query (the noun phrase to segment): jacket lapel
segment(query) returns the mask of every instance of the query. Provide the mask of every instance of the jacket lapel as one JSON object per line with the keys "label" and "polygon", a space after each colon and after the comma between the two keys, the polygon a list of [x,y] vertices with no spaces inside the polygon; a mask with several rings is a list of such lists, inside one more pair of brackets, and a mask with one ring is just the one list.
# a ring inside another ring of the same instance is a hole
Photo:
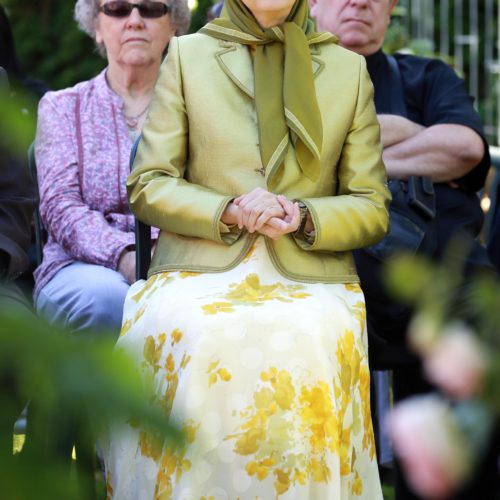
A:
{"label": "jacket lapel", "polygon": [[320,74],[323,69],[325,65],[324,61],[319,57],[321,53],[321,48],[317,45],[311,45],[310,49],[312,64],[313,77],[315,78]]}
{"label": "jacket lapel", "polygon": [[216,53],[215,56],[221,68],[236,85],[251,98],[255,99],[255,93],[253,67],[250,53],[246,46],[236,43],[220,41],[221,50]]}

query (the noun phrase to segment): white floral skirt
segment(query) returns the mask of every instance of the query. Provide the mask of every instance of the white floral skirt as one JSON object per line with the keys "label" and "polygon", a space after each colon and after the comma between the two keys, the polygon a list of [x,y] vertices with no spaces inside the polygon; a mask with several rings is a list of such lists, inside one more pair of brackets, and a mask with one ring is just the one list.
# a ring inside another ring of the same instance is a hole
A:
{"label": "white floral skirt", "polygon": [[153,380],[156,400],[163,406],[167,418],[186,431],[186,447],[174,451],[160,444],[144,430],[124,424],[113,429],[103,442],[109,498],[137,500],[170,499],[191,500],[298,499],[337,500],[350,498],[373,500],[382,499],[370,413],[370,394],[364,298],[358,284],[310,284],[293,282],[280,275],[272,265],[263,238],[259,238],[243,262],[236,268],[223,274],[176,272],[158,274],[131,286],[125,305],[124,321],[118,346],[133,355],[146,380]]}

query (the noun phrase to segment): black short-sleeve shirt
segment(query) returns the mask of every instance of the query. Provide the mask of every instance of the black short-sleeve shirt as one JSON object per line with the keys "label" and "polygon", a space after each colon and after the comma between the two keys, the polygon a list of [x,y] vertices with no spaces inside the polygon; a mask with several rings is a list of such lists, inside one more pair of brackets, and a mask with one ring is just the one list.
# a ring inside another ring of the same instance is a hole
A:
{"label": "black short-sleeve shirt", "polygon": [[[463,80],[458,77],[454,70],[442,61],[437,59],[426,58],[405,54],[394,54],[399,67],[404,89],[404,98],[407,109],[407,118],[426,127],[439,124],[456,124],[466,126],[477,132],[481,137],[485,145],[485,153],[479,164],[465,176],[457,181],[464,190],[471,192],[482,188],[490,165],[488,148],[479,116],[473,106],[474,99],[467,93]],[[385,55],[381,50],[374,54],[367,57],[367,67],[375,88],[375,104],[377,113],[390,113],[391,92],[388,84],[389,66]]]}

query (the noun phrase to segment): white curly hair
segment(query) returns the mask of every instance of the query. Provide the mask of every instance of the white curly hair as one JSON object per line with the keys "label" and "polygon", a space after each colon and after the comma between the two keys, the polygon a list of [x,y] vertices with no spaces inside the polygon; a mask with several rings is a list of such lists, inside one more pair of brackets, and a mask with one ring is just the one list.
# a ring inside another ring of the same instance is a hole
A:
{"label": "white curly hair", "polygon": [[[74,17],[77,22],[80,29],[86,33],[95,40],[95,27],[100,5],[100,0],[77,0],[75,6]],[[185,34],[188,30],[191,18],[191,13],[186,0],[171,0],[167,3],[171,8],[171,20],[175,31],[175,35],[179,36]],[[97,44],[98,49],[100,54],[105,56],[105,47],[101,44]]]}

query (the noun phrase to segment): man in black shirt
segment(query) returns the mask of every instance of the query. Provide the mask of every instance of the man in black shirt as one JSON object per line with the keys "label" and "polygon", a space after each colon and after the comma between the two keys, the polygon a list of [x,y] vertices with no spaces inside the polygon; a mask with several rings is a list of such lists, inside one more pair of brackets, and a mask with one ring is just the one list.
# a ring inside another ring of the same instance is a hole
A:
{"label": "man in black shirt", "polygon": [[[465,264],[466,271],[491,270],[485,249],[475,240],[483,224],[483,216],[476,193],[483,185],[490,165],[490,160],[479,117],[473,107],[473,98],[466,92],[463,82],[448,65],[438,60],[400,54],[394,56],[398,68],[404,112],[400,112],[391,83],[389,60],[382,50],[385,35],[396,0],[310,0],[312,16],[316,18],[318,30],[331,32],[339,37],[339,44],[364,56],[374,85],[375,104],[381,128],[381,139],[384,149],[383,156],[389,179],[406,179],[410,176],[426,176],[432,178],[436,195],[436,215],[422,243],[428,254],[439,261],[452,237],[458,234],[470,249]],[[376,369],[393,369],[393,384],[394,398],[398,400],[430,389],[421,374],[419,361],[406,347],[406,331],[412,312],[404,305],[396,302],[387,292],[383,283],[381,262],[361,249],[355,256],[366,300],[371,364]],[[396,493],[398,499],[415,498],[398,474]]]}

